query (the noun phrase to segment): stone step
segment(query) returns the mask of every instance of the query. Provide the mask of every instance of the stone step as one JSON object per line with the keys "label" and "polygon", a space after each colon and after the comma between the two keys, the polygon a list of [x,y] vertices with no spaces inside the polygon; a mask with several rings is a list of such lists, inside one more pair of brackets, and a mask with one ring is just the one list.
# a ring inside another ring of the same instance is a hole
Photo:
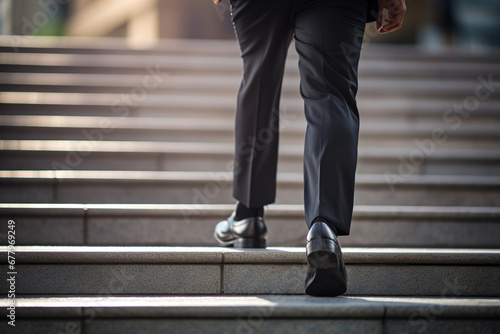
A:
{"label": "stone step", "polygon": [[[98,37],[100,38],[73,37],[66,37],[62,36],[57,38],[42,36],[11,36],[0,36],[0,52],[43,53],[66,54],[102,54],[119,55],[123,54],[140,56],[149,55],[178,54],[187,55],[222,55],[239,56],[240,52],[237,43],[233,40],[188,39],[162,39],[156,47],[145,49],[136,49],[129,46],[126,39],[122,38]],[[495,60],[485,55],[478,55],[479,59],[490,60]],[[466,57],[461,57],[459,53],[455,53],[455,57],[451,56],[451,59],[456,58],[466,60]]]}
{"label": "stone step", "polygon": [[[230,119],[234,118],[235,106],[235,97],[217,98],[207,95],[196,95],[192,94],[187,97],[172,94],[156,95],[151,95],[140,101],[135,101],[124,95],[116,94],[86,94],[32,93],[0,92],[0,115],[10,116],[31,115],[75,116],[86,117],[94,116],[107,117],[125,116],[187,118],[201,118]],[[453,106],[461,101],[450,99],[428,99],[424,101],[413,98],[393,98],[389,99],[379,98],[365,98],[358,101],[362,124],[367,121],[384,122],[397,122],[416,125],[430,123],[440,127],[453,126],[459,129],[462,125],[487,124],[498,124],[500,112],[495,101],[482,101],[476,109],[469,113],[460,114],[463,105],[453,113]],[[282,119],[298,120],[304,119],[303,102],[299,99],[283,99],[281,110]],[[117,107],[112,107],[114,103],[118,103]]]}
{"label": "stone step", "polygon": [[[229,216],[234,208],[234,204],[206,205],[162,204],[68,204],[18,203],[16,204],[0,204],[0,217],[6,221],[10,219],[16,221],[16,245],[121,245],[125,246],[150,245],[185,246],[217,246],[212,234],[215,226],[221,220]],[[354,209],[351,236],[340,236],[341,245],[359,247],[387,247],[500,248],[500,207],[447,207],[425,206],[369,206],[355,205]],[[303,205],[275,205],[266,208],[266,220],[269,231],[268,238],[268,246],[303,246],[307,232]],[[0,235],[0,244],[7,244],[6,235]]]}
{"label": "stone step", "polygon": [[[335,298],[317,298],[306,296],[272,295],[236,296],[100,296],[52,297],[24,297],[16,299],[16,327],[8,326],[6,320],[2,323],[3,333],[23,333],[27,334],[72,332],[84,334],[101,333],[105,334],[140,333],[205,333],[209,334],[232,333],[352,333],[391,334],[409,333],[414,334],[424,332],[449,334],[495,334],[500,324],[500,299],[488,297],[428,297],[346,296]],[[3,309],[9,306],[7,298],[1,298],[0,304]]]}
{"label": "stone step", "polygon": [[[234,138],[234,119],[204,119],[157,117],[120,117],[52,116],[4,115],[0,117],[1,130],[0,139],[19,140],[27,139],[48,140],[86,140],[99,141],[104,139],[115,141],[126,140],[191,142],[195,141],[208,142],[232,142]],[[363,122],[360,128],[360,145],[371,143],[371,145],[414,146],[418,142],[427,142],[433,147],[494,148],[500,148],[500,132],[497,124],[466,124],[456,127],[451,124],[441,124],[423,123],[417,124],[393,122],[390,127],[386,122]],[[303,144],[305,134],[306,124],[304,120],[294,116],[284,116],[280,124],[280,137],[283,143],[292,144]]]}
{"label": "stone step", "polygon": [[[116,247],[24,246],[15,246],[16,296],[51,295],[78,295],[101,294],[104,288],[112,282],[119,284],[111,295],[158,295],[275,294],[303,294],[306,269],[305,247],[295,248],[273,248],[241,251],[237,249],[213,247]],[[494,283],[494,278],[500,275],[500,250],[385,248],[354,248],[344,247],[343,251],[349,278],[347,295],[406,296],[500,296],[500,286]],[[7,267],[7,246],[0,246],[4,272],[11,272]],[[8,291],[8,280],[1,280],[0,285],[2,291]]]}
{"label": "stone step", "polygon": [[[93,54],[124,54],[143,55],[173,53],[178,54],[208,54],[219,55],[223,54],[239,56],[240,52],[237,44],[234,40],[186,39],[161,39],[156,46],[145,49],[130,48],[126,39],[122,38],[108,37],[91,38],[83,37],[73,37],[28,36],[0,36],[0,52],[44,53]],[[443,50],[439,52],[430,52],[424,49],[416,48],[412,45],[371,43],[364,46],[363,57],[379,59],[408,59],[428,62],[437,61],[446,61],[453,62],[457,61],[474,62],[498,62],[497,52],[493,51],[471,53],[457,49]],[[298,57],[292,44],[289,49],[290,56]]]}
{"label": "stone step", "polygon": [[[108,55],[104,54],[71,54],[3,52],[0,55],[0,61],[3,65],[2,72],[63,73],[67,72],[80,73],[129,73],[147,74],[147,68],[160,68],[165,73],[175,73],[191,71],[207,73],[237,73],[242,71],[242,62],[240,57],[236,55],[195,55],[189,54],[175,55],[169,54],[140,56],[121,54]],[[500,72],[500,65],[498,61],[483,61],[479,62],[442,60],[429,62],[401,58],[388,60],[384,59],[372,59],[368,58],[360,62],[359,71],[360,75],[410,77],[427,77],[432,76],[441,77],[466,78],[473,79],[482,74],[487,75],[492,74],[495,79]],[[297,59],[292,59],[287,60],[286,72],[298,74]]]}
{"label": "stone step", "polygon": [[[0,79],[0,90],[14,92],[24,91],[35,92],[95,93],[128,94],[136,87],[144,87],[144,75],[94,74],[44,73],[4,73]],[[384,96],[391,97],[395,94],[403,94],[407,97],[415,96],[428,98],[439,97],[448,97],[461,99],[465,96],[473,94],[480,83],[475,78],[464,80],[427,78],[411,79],[403,78],[399,79],[389,78],[368,78],[360,77],[360,87],[357,98],[378,97]],[[189,75],[167,75],[159,82],[155,83],[155,93],[188,92],[208,92],[222,96],[235,97],[241,80],[241,74],[235,75],[200,75],[196,73]],[[288,76],[283,83],[282,96],[299,96],[299,78],[295,76]],[[489,99],[500,98],[500,89],[489,92]],[[484,88],[485,95],[488,91]]]}
{"label": "stone step", "polygon": [[[136,49],[129,46],[125,38],[101,37],[97,38],[75,37],[61,37],[31,36],[0,36],[0,52],[75,54],[118,54],[143,55],[173,54],[192,55],[221,55],[240,56],[240,51],[237,44],[234,40],[182,39],[163,39],[158,42],[157,46],[146,49]],[[489,62],[498,63],[498,53],[491,50],[486,53],[479,52],[471,53],[462,51],[458,49],[446,50],[439,52],[430,52],[423,49],[416,48],[412,45],[405,45],[372,43],[364,45],[362,57],[373,59],[385,59],[389,61],[400,59],[427,62],[439,61],[452,62],[468,62],[472,63],[483,62]],[[298,57],[292,41],[289,51],[289,57]]]}
{"label": "stone step", "polygon": [[[188,97],[177,94],[150,94],[145,99],[137,100],[132,99],[132,90],[128,95],[114,94],[51,93],[29,92],[0,92],[0,115],[62,115],[85,116],[136,116],[159,117],[157,116],[204,118],[229,118],[234,117],[236,96],[215,98],[210,95],[189,94]],[[398,96],[389,98],[385,97],[359,98],[358,105],[362,120],[371,119],[379,121],[403,121],[417,123],[430,120],[435,124],[446,125],[450,123],[455,126],[461,118],[463,123],[470,124],[477,122],[485,122],[489,124],[498,123],[500,113],[497,101],[491,100],[482,101],[469,114],[464,108],[465,99],[436,98],[423,100],[419,98]],[[303,118],[303,102],[298,98],[286,98],[282,99],[281,108],[283,116],[290,115]]]}
{"label": "stone step", "polygon": [[[141,204],[154,203],[219,204],[232,202],[232,172],[145,171],[92,171],[70,170],[42,171],[36,170],[0,171],[0,202],[11,203],[86,203],[91,198],[94,203],[137,203]],[[358,174],[356,178],[355,204],[366,205],[427,205],[450,206],[500,206],[500,178],[495,176],[410,175],[388,174],[384,175],[370,174]],[[278,178],[278,189],[276,202],[280,204],[300,204],[303,200],[303,173],[279,173]]]}
{"label": "stone step", "polygon": [[[52,170],[54,160],[81,170],[174,170],[197,171],[208,170],[217,171],[226,170],[233,158],[234,143],[185,142],[117,141],[92,141],[50,140],[45,141],[35,140],[0,140],[0,150],[1,170],[27,170],[31,169]],[[396,173],[400,170],[411,171],[416,174],[439,175],[500,175],[500,149],[466,149],[462,148],[452,149],[442,149],[438,147],[430,152],[417,147],[400,148],[396,147],[363,147],[358,149],[358,173]],[[278,168],[280,172],[301,172],[303,167],[303,145],[291,145],[281,144]]]}

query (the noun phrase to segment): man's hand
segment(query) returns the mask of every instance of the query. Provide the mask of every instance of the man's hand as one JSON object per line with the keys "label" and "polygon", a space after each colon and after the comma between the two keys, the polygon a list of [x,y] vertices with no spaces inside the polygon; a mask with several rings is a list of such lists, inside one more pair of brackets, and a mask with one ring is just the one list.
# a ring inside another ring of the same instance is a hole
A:
{"label": "man's hand", "polygon": [[[378,31],[382,34],[392,32],[400,28],[402,24],[405,13],[407,9],[405,4],[405,0],[379,0],[379,14],[378,18],[376,22],[376,27]],[[383,18],[383,9],[386,7],[389,13],[388,18],[385,19],[385,25],[382,26]]]}
{"label": "man's hand", "polygon": [[213,0],[213,1],[215,5],[219,4],[221,0]]}

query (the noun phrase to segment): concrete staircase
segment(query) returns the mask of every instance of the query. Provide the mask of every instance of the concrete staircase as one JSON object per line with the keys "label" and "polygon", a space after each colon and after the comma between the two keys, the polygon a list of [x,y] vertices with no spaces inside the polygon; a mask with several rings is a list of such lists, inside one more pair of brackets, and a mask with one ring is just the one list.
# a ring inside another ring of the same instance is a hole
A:
{"label": "concrete staircase", "polygon": [[[242,67],[236,43],[221,41],[166,41],[153,51],[128,50],[120,40],[84,41],[34,38],[13,43],[9,38],[0,38],[0,218],[16,221],[16,329],[3,322],[1,333],[69,333],[196,333],[294,333],[311,332],[382,333],[500,333],[500,160],[500,63],[498,55],[426,54],[412,48],[367,45],[361,62],[359,102],[361,117],[360,147],[352,235],[341,238],[350,279],[347,295],[339,298],[313,298],[302,295],[306,267],[304,243],[306,232],[302,203],[302,147],[305,125],[298,89],[297,55],[290,51],[283,91],[277,204],[267,208],[270,249],[244,251],[217,247],[212,237],[214,225],[232,212],[231,183],[234,105]],[[7,264],[7,228],[0,231],[5,272],[9,271]],[[2,291],[10,290],[6,280],[0,282]],[[0,304],[7,307],[9,300],[3,295]]]}

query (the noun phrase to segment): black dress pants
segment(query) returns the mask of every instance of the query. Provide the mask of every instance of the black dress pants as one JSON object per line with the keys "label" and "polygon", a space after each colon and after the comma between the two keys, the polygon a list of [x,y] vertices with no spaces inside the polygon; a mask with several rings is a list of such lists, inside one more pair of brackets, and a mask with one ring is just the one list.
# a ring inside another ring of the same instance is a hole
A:
{"label": "black dress pants", "polygon": [[238,94],[235,131],[236,137],[233,196],[244,205],[251,208],[267,205],[275,202],[279,133],[279,105],[284,67],[288,48],[293,36],[299,57],[300,91],[303,99],[307,124],[304,153],[304,200],[306,221],[310,228],[315,217],[322,216],[341,235],[349,235],[353,204],[359,125],[359,117],[356,103],[357,83],[357,70],[365,24],[367,20],[367,3],[363,0],[231,0],[232,17],[244,64],[243,80]]}

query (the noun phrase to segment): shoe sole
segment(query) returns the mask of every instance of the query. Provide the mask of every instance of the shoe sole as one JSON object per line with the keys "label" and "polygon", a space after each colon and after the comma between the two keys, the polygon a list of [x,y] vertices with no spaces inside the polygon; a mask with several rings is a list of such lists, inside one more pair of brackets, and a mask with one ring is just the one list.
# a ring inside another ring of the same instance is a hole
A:
{"label": "shoe sole", "polygon": [[239,248],[266,248],[266,239],[264,238],[240,238],[229,241],[223,241],[218,237],[216,233],[214,233],[214,236],[217,241],[222,245],[220,246]]}
{"label": "shoe sole", "polygon": [[240,238],[235,240],[234,245],[235,248],[266,248],[266,239],[258,238]]}
{"label": "shoe sole", "polygon": [[316,239],[309,242],[307,246],[308,250],[308,266],[314,273],[310,279],[306,281],[305,289],[307,294],[313,296],[327,296],[331,297],[341,295],[345,293],[347,289],[347,283],[341,273],[340,266],[340,261],[335,252],[336,248],[338,247],[333,240],[323,239]]}

